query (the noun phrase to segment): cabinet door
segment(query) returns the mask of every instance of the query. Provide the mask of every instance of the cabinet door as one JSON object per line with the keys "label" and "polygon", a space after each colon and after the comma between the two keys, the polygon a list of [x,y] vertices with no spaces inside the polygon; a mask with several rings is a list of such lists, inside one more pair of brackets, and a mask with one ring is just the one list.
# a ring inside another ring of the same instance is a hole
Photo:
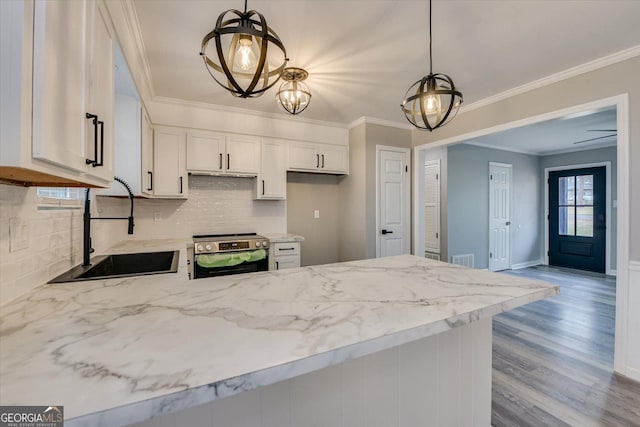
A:
{"label": "cabinet door", "polygon": [[[87,44],[88,48],[87,79],[88,102],[87,112],[98,116],[100,130],[98,143],[96,149],[94,133],[90,131],[85,134],[86,151],[91,156],[97,149],[97,162],[90,164],[87,168],[87,174],[110,182],[114,175],[113,155],[114,149],[114,35],[109,16],[102,1],[93,1],[88,3],[88,25]],[[87,129],[93,129],[93,124],[86,120]]]}
{"label": "cabinet door", "polygon": [[185,150],[185,135],[182,131],[165,129],[154,129],[154,136],[153,159],[154,169],[153,173],[154,183],[154,195],[162,197],[187,197],[187,179],[184,156]]}
{"label": "cabinet door", "polygon": [[142,108],[141,121],[141,164],[142,168],[141,173],[141,193],[148,195],[153,195],[153,187],[154,181],[153,170],[153,128],[145,108]]}
{"label": "cabinet door", "polygon": [[224,172],[226,166],[226,162],[224,158],[224,143],[225,139],[224,135],[212,132],[189,132],[187,136],[187,149],[186,166],[188,171],[201,172],[220,173]]}
{"label": "cabinet door", "polygon": [[260,138],[245,136],[226,136],[226,149],[225,168],[227,172],[232,173],[255,175],[259,174],[260,164]]}
{"label": "cabinet door", "polygon": [[319,148],[320,156],[320,169],[324,172],[329,172],[348,173],[348,147],[344,146],[338,146],[324,145]]}
{"label": "cabinet door", "polygon": [[286,199],[286,143],[279,141],[263,141],[261,147],[261,164],[260,173],[256,181],[256,199]]}
{"label": "cabinet door", "polygon": [[87,1],[37,1],[34,6],[33,77],[33,115],[32,156],[37,159],[57,164],[75,172],[85,172],[87,168],[86,158],[93,158],[93,152],[85,153],[85,125],[89,122],[85,117],[86,96],[85,91],[85,69],[86,65],[85,44],[85,35],[87,12]]}
{"label": "cabinet door", "polygon": [[275,270],[279,270],[291,268],[296,268],[300,267],[300,256],[288,256],[286,257],[278,257],[274,259],[275,265]]}
{"label": "cabinet door", "polygon": [[302,143],[293,142],[289,144],[289,169],[316,171],[320,165],[320,155],[317,150],[316,144]]}

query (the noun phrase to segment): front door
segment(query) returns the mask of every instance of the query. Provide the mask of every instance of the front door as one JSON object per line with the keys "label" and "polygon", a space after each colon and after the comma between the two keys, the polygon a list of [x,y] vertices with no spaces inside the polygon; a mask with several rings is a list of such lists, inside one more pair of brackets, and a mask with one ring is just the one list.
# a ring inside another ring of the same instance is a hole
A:
{"label": "front door", "polygon": [[606,167],[597,167],[549,172],[549,265],[605,273],[606,221]]}
{"label": "front door", "polygon": [[409,153],[408,149],[378,146],[378,183],[377,187],[379,231],[377,236],[378,256],[384,257],[409,253],[409,170],[408,166],[409,160]]}

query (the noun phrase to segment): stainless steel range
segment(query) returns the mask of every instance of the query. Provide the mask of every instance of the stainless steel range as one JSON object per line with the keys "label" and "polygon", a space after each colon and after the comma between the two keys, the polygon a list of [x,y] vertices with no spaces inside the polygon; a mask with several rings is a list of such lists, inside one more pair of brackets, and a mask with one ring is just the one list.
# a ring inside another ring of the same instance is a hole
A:
{"label": "stainless steel range", "polygon": [[187,251],[188,255],[189,278],[194,279],[226,275],[245,273],[268,270],[269,239],[251,232],[243,234],[211,235],[193,235],[193,247],[189,246]]}

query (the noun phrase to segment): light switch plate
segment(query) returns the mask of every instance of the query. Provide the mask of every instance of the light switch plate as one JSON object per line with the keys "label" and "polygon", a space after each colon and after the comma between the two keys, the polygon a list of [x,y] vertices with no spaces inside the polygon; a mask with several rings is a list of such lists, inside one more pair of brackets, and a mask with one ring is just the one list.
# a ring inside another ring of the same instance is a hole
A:
{"label": "light switch plate", "polygon": [[320,217],[320,211],[318,210],[314,210],[314,219],[319,219]]}
{"label": "light switch plate", "polygon": [[20,218],[10,218],[9,221],[10,248],[10,252],[15,252],[21,250],[27,249],[29,246],[29,230],[27,221]]}

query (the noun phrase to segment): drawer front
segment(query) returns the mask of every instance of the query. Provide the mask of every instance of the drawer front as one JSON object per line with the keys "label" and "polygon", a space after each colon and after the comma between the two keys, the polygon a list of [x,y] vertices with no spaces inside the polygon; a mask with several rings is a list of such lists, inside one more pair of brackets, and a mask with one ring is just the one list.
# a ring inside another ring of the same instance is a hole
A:
{"label": "drawer front", "polygon": [[281,256],[300,255],[300,242],[290,242],[288,243],[275,243],[272,247],[272,251],[271,255],[277,257]]}

